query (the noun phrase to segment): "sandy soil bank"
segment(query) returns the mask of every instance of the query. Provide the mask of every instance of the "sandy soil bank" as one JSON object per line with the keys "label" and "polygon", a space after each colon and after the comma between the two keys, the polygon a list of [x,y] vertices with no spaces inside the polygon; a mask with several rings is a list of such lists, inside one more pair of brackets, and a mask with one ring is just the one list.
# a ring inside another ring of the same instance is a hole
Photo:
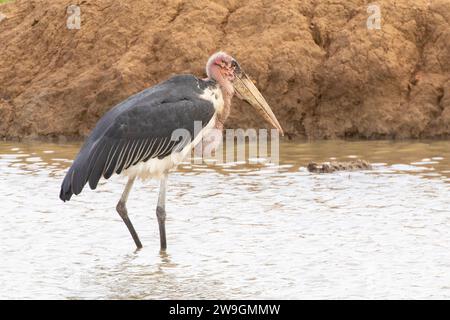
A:
{"label": "sandy soil bank", "polygon": [[[103,113],[123,99],[176,73],[193,73],[203,77],[205,61],[211,53],[220,49],[234,55],[245,69],[256,81],[290,136],[317,138],[352,137],[378,138],[437,137],[450,136],[450,0],[378,1],[381,17],[380,29],[368,29],[367,20],[375,11],[368,12],[368,1],[350,0],[318,1],[197,1],[147,0],[119,1],[20,0],[0,5],[0,11],[6,16],[0,23],[0,137],[61,136],[85,136]],[[265,125],[247,106],[236,99],[228,127],[260,127]],[[77,4],[81,10],[81,29],[67,29],[67,6]]]}

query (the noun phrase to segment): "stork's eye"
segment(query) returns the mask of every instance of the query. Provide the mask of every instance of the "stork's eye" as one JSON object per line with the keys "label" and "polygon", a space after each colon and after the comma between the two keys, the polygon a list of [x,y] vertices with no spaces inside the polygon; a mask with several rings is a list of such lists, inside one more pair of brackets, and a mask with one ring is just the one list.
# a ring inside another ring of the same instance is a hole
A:
{"label": "stork's eye", "polygon": [[236,60],[232,60],[231,65],[231,66],[235,73],[237,73],[237,74],[241,72],[241,69],[237,61]]}

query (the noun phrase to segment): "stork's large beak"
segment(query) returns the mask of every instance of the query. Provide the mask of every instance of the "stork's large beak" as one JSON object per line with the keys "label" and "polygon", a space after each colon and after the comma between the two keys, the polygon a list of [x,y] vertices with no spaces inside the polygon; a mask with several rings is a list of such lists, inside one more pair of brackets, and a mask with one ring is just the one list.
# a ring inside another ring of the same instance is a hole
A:
{"label": "stork's large beak", "polygon": [[236,77],[233,84],[238,98],[246,101],[256,109],[263,117],[263,118],[280,131],[281,135],[285,135],[282,128],[270,107],[262,95],[247,75],[242,71]]}

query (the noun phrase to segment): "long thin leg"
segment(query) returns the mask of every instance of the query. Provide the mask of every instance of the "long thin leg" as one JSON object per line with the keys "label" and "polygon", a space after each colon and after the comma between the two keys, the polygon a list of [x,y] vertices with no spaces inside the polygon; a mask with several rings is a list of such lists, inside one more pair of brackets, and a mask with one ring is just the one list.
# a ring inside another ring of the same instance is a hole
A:
{"label": "long thin leg", "polygon": [[131,189],[135,180],[135,178],[129,178],[129,179],[121,197],[116,207],[116,209],[126,225],[138,249],[142,248],[142,245],[138,236],[128,216],[127,208],[126,207],[126,203]]}
{"label": "long thin leg", "polygon": [[166,236],[165,224],[166,214],[165,209],[166,191],[167,179],[167,175],[165,175],[161,178],[160,185],[160,189],[156,211],[156,215],[158,220],[160,236],[160,243],[161,251],[165,251],[167,247]]}

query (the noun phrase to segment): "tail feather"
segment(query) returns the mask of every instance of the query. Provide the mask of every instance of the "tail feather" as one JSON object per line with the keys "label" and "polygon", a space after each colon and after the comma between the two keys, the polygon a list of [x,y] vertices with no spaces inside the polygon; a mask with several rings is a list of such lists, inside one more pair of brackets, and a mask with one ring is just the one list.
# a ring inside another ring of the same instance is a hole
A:
{"label": "tail feather", "polygon": [[61,185],[60,195],[60,199],[65,202],[65,201],[69,201],[74,194],[76,195],[80,194],[84,187],[87,182],[88,176],[91,170],[90,165],[92,158],[96,153],[90,145],[91,144],[86,144],[80,151],[66,175]]}
{"label": "tail feather", "polygon": [[59,197],[60,197],[61,200],[65,202],[70,200],[73,194],[72,186],[72,182],[73,168],[71,167],[67,173],[62,183]]}
{"label": "tail feather", "polygon": [[70,200],[72,196],[80,194],[88,181],[92,190],[96,189],[97,185],[103,174],[105,164],[107,160],[107,156],[112,146],[108,141],[103,141],[99,145],[98,141],[93,143],[88,143],[83,147],[68,171],[62,183],[60,193],[60,199],[65,202]]}
{"label": "tail feather", "polygon": [[87,181],[85,170],[79,168],[76,160],[67,173],[62,183],[60,193],[60,199],[65,202],[65,201],[69,201],[74,194],[76,195],[80,194],[84,187]]}

